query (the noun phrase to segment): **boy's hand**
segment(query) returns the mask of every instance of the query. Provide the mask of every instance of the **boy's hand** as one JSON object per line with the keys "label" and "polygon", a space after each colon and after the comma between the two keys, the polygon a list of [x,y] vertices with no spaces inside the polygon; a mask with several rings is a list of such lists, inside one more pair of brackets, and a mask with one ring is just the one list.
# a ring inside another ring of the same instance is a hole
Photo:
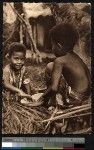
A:
{"label": "boy's hand", "polygon": [[44,100],[43,96],[41,96],[38,100],[38,102],[43,102]]}
{"label": "boy's hand", "polygon": [[25,97],[26,94],[22,91],[19,91],[18,94],[18,96],[23,97]]}
{"label": "boy's hand", "polygon": [[25,98],[32,99],[31,95],[29,95],[23,92],[24,91],[19,91],[18,93],[18,97],[19,96],[24,98],[25,96]]}

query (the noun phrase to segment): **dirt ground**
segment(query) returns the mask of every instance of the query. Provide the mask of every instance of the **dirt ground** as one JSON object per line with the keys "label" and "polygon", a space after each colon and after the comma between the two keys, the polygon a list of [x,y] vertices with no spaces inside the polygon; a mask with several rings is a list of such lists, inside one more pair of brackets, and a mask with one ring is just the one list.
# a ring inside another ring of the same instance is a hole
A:
{"label": "dirt ground", "polygon": [[46,64],[45,63],[43,64],[38,64],[34,65],[30,64],[32,65],[27,65],[27,67],[30,73],[31,87],[35,88],[37,90],[46,88],[45,79],[45,70]]}

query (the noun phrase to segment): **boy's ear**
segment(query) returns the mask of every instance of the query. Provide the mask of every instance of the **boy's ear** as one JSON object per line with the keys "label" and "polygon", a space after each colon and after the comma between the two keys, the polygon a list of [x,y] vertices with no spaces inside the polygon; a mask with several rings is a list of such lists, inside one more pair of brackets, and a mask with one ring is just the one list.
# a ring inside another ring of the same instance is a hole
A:
{"label": "boy's ear", "polygon": [[7,53],[5,57],[7,59],[9,59],[9,54]]}

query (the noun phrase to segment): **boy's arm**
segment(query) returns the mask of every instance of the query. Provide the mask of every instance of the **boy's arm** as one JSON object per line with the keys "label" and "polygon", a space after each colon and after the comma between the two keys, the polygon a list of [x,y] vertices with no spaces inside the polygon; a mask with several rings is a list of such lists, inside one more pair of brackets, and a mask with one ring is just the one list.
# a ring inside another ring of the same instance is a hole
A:
{"label": "boy's arm", "polygon": [[44,98],[49,97],[57,92],[60,80],[62,73],[63,64],[59,61],[59,58],[58,58],[54,61],[54,65],[53,69],[51,83],[52,81],[51,85],[43,95],[42,97]]}
{"label": "boy's arm", "polygon": [[51,86],[52,91],[53,91],[57,92],[60,80],[62,73],[62,71],[63,65],[59,59],[58,57],[54,62],[53,70],[52,73]]}
{"label": "boy's arm", "polygon": [[9,77],[10,75],[8,71],[6,70],[4,70],[3,73],[3,81],[5,88],[6,88],[11,91],[14,92],[18,92],[16,93],[20,92],[20,90],[12,85],[11,83],[10,85],[10,81]]}
{"label": "boy's arm", "polygon": [[28,95],[29,94],[30,96],[31,92],[30,84],[26,84],[25,87]]}
{"label": "boy's arm", "polygon": [[22,91],[12,85],[8,82],[4,81],[4,84],[5,88],[6,88],[11,91],[16,93],[20,93]]}
{"label": "boy's arm", "polygon": [[34,93],[35,93],[35,91],[31,85],[30,82],[30,78],[28,70],[26,68],[26,70],[23,77],[23,83],[26,90],[26,93],[30,95]]}
{"label": "boy's arm", "polygon": [[[25,93],[21,90],[15,87],[8,82],[10,81],[6,79],[8,78],[4,79],[4,84],[5,88],[7,88],[9,90],[18,94],[18,96],[25,97],[31,99],[32,99],[31,94],[30,96],[28,92],[28,94]],[[7,75],[6,76],[7,78]]]}
{"label": "boy's arm", "polygon": [[27,94],[31,95],[36,93],[35,89],[32,87],[32,89],[30,83],[29,83],[24,85],[26,89],[27,93]]}
{"label": "boy's arm", "polygon": [[21,90],[11,84],[10,81],[9,76],[10,78],[10,74],[8,70],[3,70],[3,81],[4,87],[11,91],[11,92],[15,92],[16,93],[20,96],[25,97],[25,93]]}

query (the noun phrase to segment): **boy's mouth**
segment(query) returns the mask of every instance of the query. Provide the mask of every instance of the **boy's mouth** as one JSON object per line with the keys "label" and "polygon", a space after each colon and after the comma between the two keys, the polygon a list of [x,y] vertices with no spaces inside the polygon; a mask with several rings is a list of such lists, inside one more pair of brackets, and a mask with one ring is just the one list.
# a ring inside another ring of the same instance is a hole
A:
{"label": "boy's mouth", "polygon": [[17,69],[22,67],[22,65],[15,65],[15,66]]}

